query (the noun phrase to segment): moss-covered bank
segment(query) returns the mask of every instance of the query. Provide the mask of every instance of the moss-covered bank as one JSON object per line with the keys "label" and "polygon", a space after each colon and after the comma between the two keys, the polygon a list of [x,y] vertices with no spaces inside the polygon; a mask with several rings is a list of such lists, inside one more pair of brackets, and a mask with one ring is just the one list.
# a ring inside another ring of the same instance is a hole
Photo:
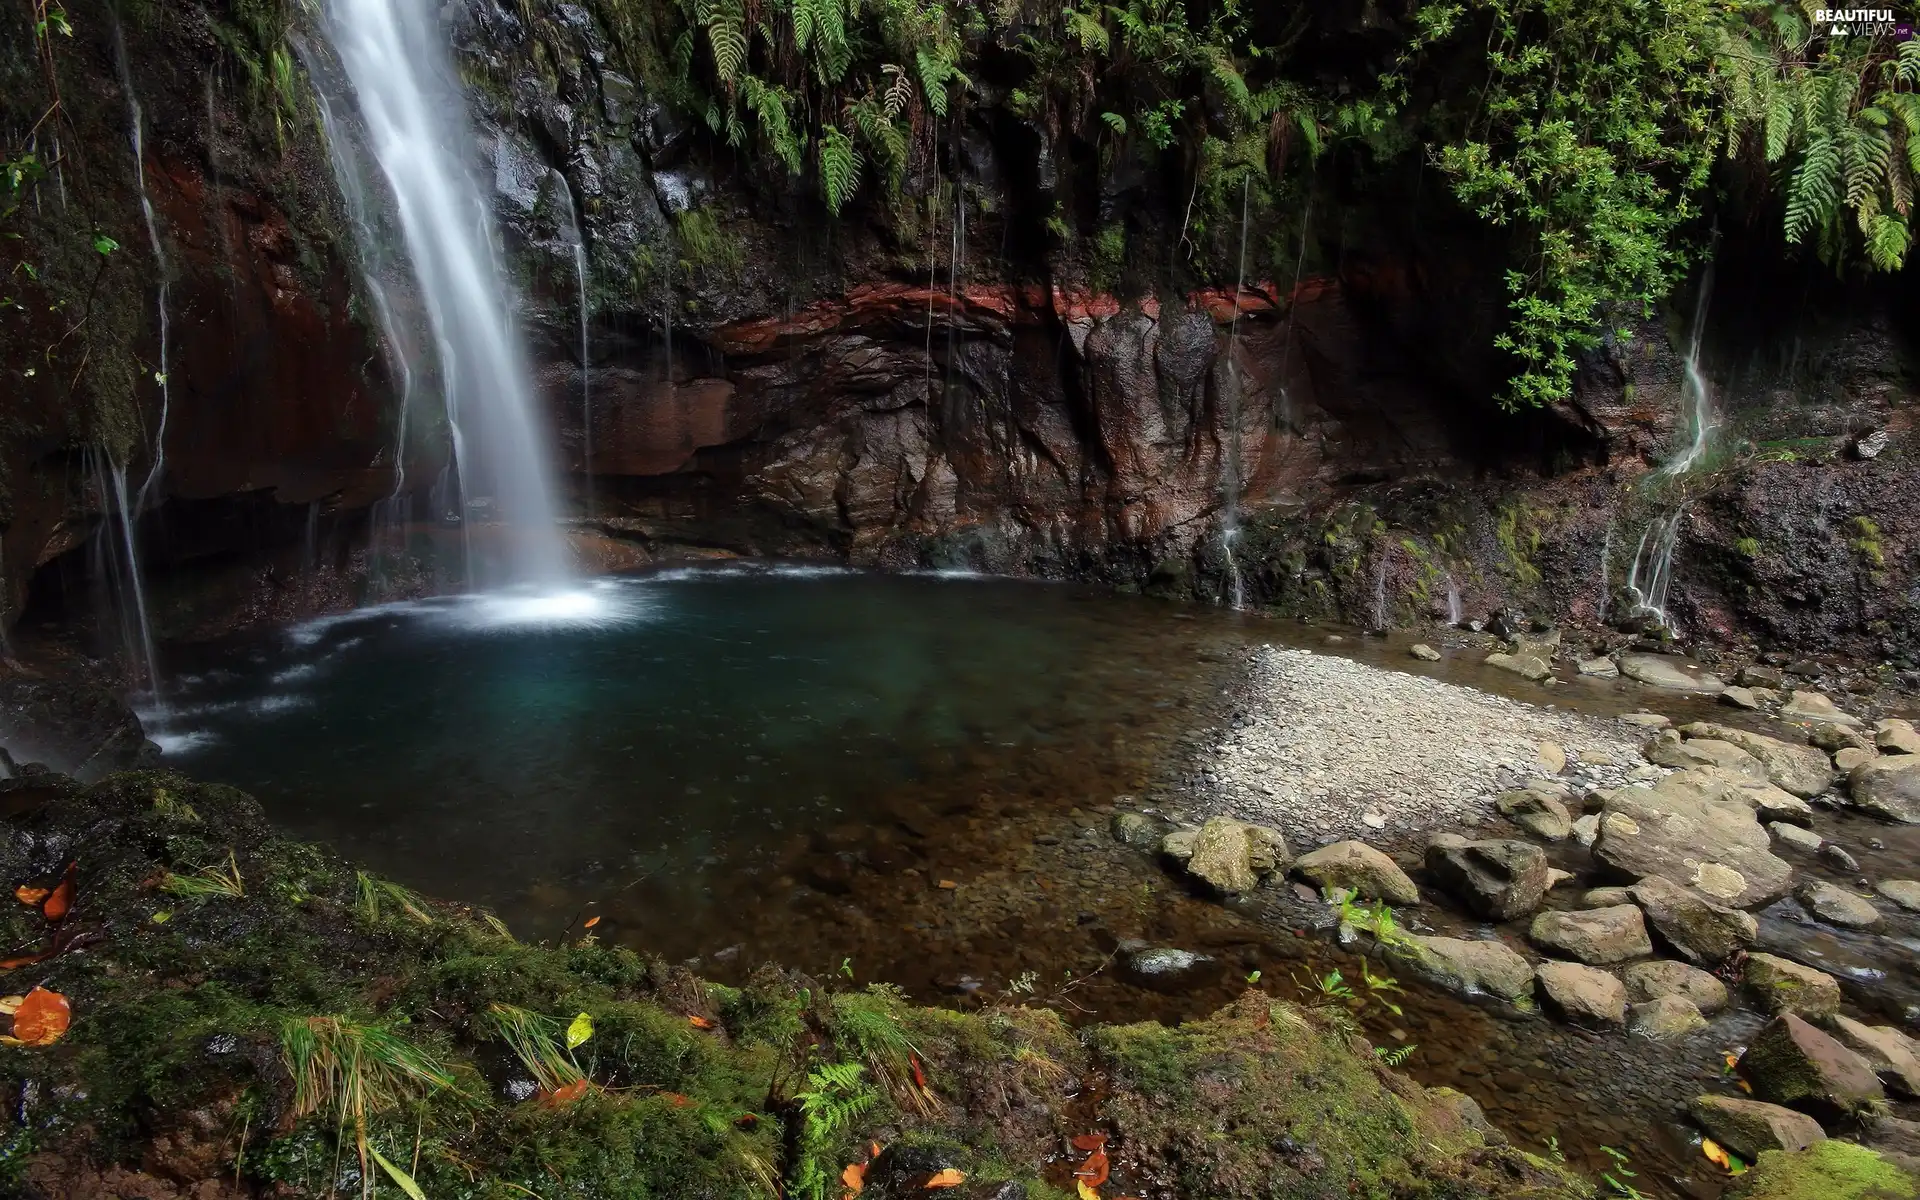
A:
{"label": "moss-covered bank", "polygon": [[16,956],[61,946],[63,953],[7,971],[8,993],[42,985],[71,999],[72,1029],[53,1046],[0,1048],[6,1111],[0,1157],[6,1191],[23,1195],[302,1196],[361,1190],[363,1126],[368,1182],[394,1196],[401,1188],[374,1151],[431,1197],[842,1196],[842,1168],[868,1160],[866,1196],[918,1195],[934,1173],[952,1168],[967,1178],[950,1196],[1050,1198],[1074,1193],[1075,1136],[1104,1133],[1113,1173],[1099,1194],[1162,1197],[1585,1197],[1588,1185],[1504,1145],[1463,1099],[1397,1077],[1345,1031],[1254,991],[1205,1022],[1071,1029],[1051,1010],[1014,1007],[970,1015],[917,1007],[888,990],[844,991],[768,967],[743,989],[723,987],[583,934],[559,948],[517,942],[483,913],[421,899],[368,878],[317,848],[275,838],[250,796],[165,773],[127,773],[85,789],[51,776],[0,783],[0,866],[10,887],[52,885],[76,862],[74,905],[60,921],[9,899],[0,922]]}

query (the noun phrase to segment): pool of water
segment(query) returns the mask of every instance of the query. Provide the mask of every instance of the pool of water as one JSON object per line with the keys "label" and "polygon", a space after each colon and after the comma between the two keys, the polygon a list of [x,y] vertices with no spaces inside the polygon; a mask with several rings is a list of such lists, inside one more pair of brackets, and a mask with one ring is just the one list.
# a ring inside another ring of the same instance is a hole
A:
{"label": "pool of water", "polygon": [[660,952],[690,956],[756,940],[757,914],[792,880],[833,894],[853,865],[954,874],[925,844],[932,825],[973,814],[1063,809],[1146,787],[1195,694],[1205,690],[1242,623],[1227,613],[1175,622],[1166,604],[1070,586],[972,577],[888,576],[818,568],[725,567],[598,580],[568,598],[462,597],[372,609],[195,651],[156,730],[171,766],[256,793],[278,823],[421,889],[488,905],[529,935],[552,935],[584,905],[628,908],[623,924]]}

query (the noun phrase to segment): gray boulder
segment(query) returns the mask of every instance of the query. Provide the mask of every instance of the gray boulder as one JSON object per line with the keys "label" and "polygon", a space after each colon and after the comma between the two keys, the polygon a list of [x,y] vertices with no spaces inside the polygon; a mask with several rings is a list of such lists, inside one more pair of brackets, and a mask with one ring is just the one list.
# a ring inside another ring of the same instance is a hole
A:
{"label": "gray boulder", "polygon": [[1791,691],[1779,711],[1782,719],[1815,723],[1833,724],[1854,727],[1861,725],[1859,718],[1838,709],[1830,698],[1820,692],[1811,690]]}
{"label": "gray boulder", "polygon": [[1825,1140],[1826,1134],[1812,1117],[1778,1105],[1728,1096],[1708,1094],[1696,1097],[1689,1106],[1692,1117],[1711,1137],[1750,1163],[1766,1150],[1800,1151]]}
{"label": "gray boulder", "polygon": [[1825,881],[1815,880],[1802,884],[1796,891],[1796,897],[1805,909],[1820,919],[1832,924],[1850,928],[1866,928],[1880,922],[1880,913],[1869,901],[1831,883]]}
{"label": "gray boulder", "polygon": [[1727,986],[1714,975],[1686,964],[1669,960],[1653,960],[1632,964],[1622,969],[1620,976],[1631,1002],[1643,1003],[1668,996],[1684,997],[1701,1013],[1710,1015],[1725,1008],[1729,998]]}
{"label": "gray boulder", "polygon": [[1474,913],[1492,920],[1505,920],[1531,913],[1540,906],[1548,887],[1548,867],[1546,857],[1540,848],[1529,843],[1503,839],[1469,842],[1438,838],[1427,847],[1426,868],[1443,888],[1460,898]]}
{"label": "gray boulder", "polygon": [[1750,1083],[1758,1100],[1796,1107],[1828,1120],[1843,1120],[1868,1112],[1884,1100],[1884,1089],[1873,1071],[1859,1056],[1832,1037],[1792,1013],[1777,1016],[1757,1034],[1736,1064],[1737,1072]]}
{"label": "gray boulder", "polygon": [[1551,961],[1540,964],[1536,971],[1539,993],[1548,1010],[1563,1019],[1578,1024],[1603,1025],[1622,1025],[1626,1018],[1626,995],[1624,987],[1614,975],[1597,968],[1568,962]]}
{"label": "gray boulder", "polygon": [[1842,997],[1839,982],[1829,974],[1793,961],[1766,953],[1753,953],[1748,957],[1742,980],[1743,985],[1765,1011],[1775,1015],[1792,1014],[1806,1019],[1825,1020],[1838,1012]]}
{"label": "gray boulder", "polygon": [[1920,881],[1908,880],[1885,880],[1877,884],[1875,890],[1882,896],[1892,901],[1901,908],[1910,911],[1920,911]]}
{"label": "gray boulder", "polygon": [[1885,755],[1859,764],[1848,773],[1848,789],[1853,806],[1882,819],[1905,824],[1920,824],[1920,755]]}
{"label": "gray boulder", "polygon": [[1562,841],[1572,833],[1572,818],[1565,804],[1558,796],[1540,789],[1528,788],[1505,793],[1496,801],[1499,812],[1534,835],[1548,841]]}
{"label": "gray boulder", "polygon": [[1658,875],[1673,879],[1733,907],[1764,905],[1786,894],[1792,885],[1792,867],[1771,853],[1771,839],[1751,810],[1739,802],[1713,799],[1674,781],[1674,775],[1653,788],[1635,787],[1616,789],[1606,799],[1593,853],[1596,860],[1635,879]]}
{"label": "gray boulder", "polygon": [[1495,652],[1488,655],[1484,660],[1486,664],[1521,676],[1537,682],[1547,678],[1552,674],[1548,661],[1532,655],[1517,655],[1501,652]]}
{"label": "gray boulder", "polygon": [[1896,1095],[1909,1098],[1920,1096],[1920,1058],[1916,1054],[1913,1042],[1900,1030],[1887,1026],[1870,1026],[1842,1015],[1835,1015],[1829,1022],[1829,1030],[1840,1042],[1860,1055],[1875,1072],[1887,1089]]}
{"label": "gray boulder", "polygon": [[1653,952],[1641,909],[1630,903],[1606,908],[1572,911],[1543,911],[1534,916],[1528,935],[1530,941],[1542,949],[1588,964],[1611,964],[1646,956]]}
{"label": "gray boulder", "polygon": [[1627,1022],[1630,1033],[1658,1040],[1686,1035],[1706,1027],[1707,1021],[1697,1008],[1683,996],[1670,995],[1629,1005]]}
{"label": "gray boulder", "polygon": [[1349,840],[1334,843],[1303,855],[1293,865],[1294,872],[1321,888],[1342,888],[1358,896],[1404,905],[1420,902],[1418,889],[1406,873],[1383,852],[1362,842]]}
{"label": "gray boulder", "polygon": [[1651,875],[1628,889],[1635,903],[1640,905],[1655,933],[1681,957],[1697,965],[1717,965],[1754,942],[1758,935],[1758,923],[1752,915],[1711,900],[1664,877]]}
{"label": "gray boulder", "polygon": [[1911,722],[1900,718],[1884,718],[1874,725],[1874,740],[1876,748],[1883,753],[1905,755],[1920,755],[1920,734]]}
{"label": "gray boulder", "polygon": [[1817,747],[1793,743],[1736,728],[1709,722],[1694,722],[1682,727],[1681,733],[1690,740],[1713,740],[1736,747],[1762,764],[1767,778],[1775,785],[1799,797],[1810,798],[1826,791],[1834,782],[1834,773],[1827,755]]}
{"label": "gray boulder", "polygon": [[1389,957],[1411,971],[1444,988],[1464,994],[1488,994],[1510,1001],[1521,1001],[1531,994],[1535,973],[1525,958],[1500,941],[1418,936],[1411,936],[1393,941],[1385,948]]}

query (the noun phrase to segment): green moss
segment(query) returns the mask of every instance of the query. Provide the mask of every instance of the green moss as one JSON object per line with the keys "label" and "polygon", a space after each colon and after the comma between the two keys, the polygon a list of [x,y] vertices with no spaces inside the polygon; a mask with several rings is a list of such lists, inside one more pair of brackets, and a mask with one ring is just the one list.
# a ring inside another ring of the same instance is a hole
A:
{"label": "green moss", "polygon": [[1919,1190],[1912,1176],[1885,1160],[1878,1153],[1849,1142],[1830,1140],[1798,1153],[1775,1150],[1764,1152],[1744,1178],[1729,1192],[1729,1200],[1912,1200]]}
{"label": "green moss", "polygon": [[1865,516],[1855,516],[1848,525],[1854,535],[1847,543],[1864,565],[1876,570],[1885,567],[1884,548],[1881,541],[1881,531],[1875,522]]}
{"label": "green moss", "polygon": [[1758,557],[1760,550],[1760,544],[1756,538],[1750,537],[1744,537],[1737,540],[1734,544],[1736,551],[1745,557],[1750,559]]}

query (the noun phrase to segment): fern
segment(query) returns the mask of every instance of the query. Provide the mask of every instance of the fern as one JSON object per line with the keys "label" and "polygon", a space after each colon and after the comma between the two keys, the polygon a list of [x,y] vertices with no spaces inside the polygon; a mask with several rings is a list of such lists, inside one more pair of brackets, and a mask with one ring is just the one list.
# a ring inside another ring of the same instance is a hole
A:
{"label": "fern", "polygon": [[794,1096],[801,1113],[800,1150],[789,1195],[807,1200],[827,1200],[835,1179],[834,1166],[837,1160],[833,1153],[838,1139],[875,1105],[879,1094],[863,1083],[864,1066],[851,1062],[825,1064],[807,1074],[807,1089]]}
{"label": "fern", "polygon": [[706,28],[716,74],[723,84],[732,83],[739,74],[747,58],[749,43],[743,15],[736,0],[702,0],[698,12],[700,23]]}
{"label": "fern", "polygon": [[1905,215],[1882,213],[1873,217],[1865,239],[1869,258],[1878,269],[1885,271],[1896,271],[1903,264],[1911,244],[1910,230]]}
{"label": "fern", "polygon": [[1103,122],[1119,136],[1125,137],[1128,131],[1128,123],[1125,117],[1116,112],[1106,111],[1101,114]]}
{"label": "fern", "polygon": [[1784,233],[1786,241],[1797,244],[1802,241],[1809,230],[1826,221],[1839,200],[1840,152],[1833,138],[1823,130],[1804,147],[1800,163],[1794,172],[1788,191]]}
{"label": "fern", "polygon": [[1104,55],[1110,50],[1110,36],[1106,28],[1097,15],[1069,7],[1063,10],[1062,15],[1068,37],[1076,41],[1081,49]]}
{"label": "fern", "polygon": [[824,198],[830,211],[836,216],[858,189],[862,160],[852,138],[842,130],[830,127],[822,131],[818,152],[818,162]]}
{"label": "fern", "polygon": [[889,111],[870,101],[861,101],[850,108],[856,130],[885,174],[890,192],[897,192],[904,180],[909,158],[909,145],[906,133],[893,123]]}

